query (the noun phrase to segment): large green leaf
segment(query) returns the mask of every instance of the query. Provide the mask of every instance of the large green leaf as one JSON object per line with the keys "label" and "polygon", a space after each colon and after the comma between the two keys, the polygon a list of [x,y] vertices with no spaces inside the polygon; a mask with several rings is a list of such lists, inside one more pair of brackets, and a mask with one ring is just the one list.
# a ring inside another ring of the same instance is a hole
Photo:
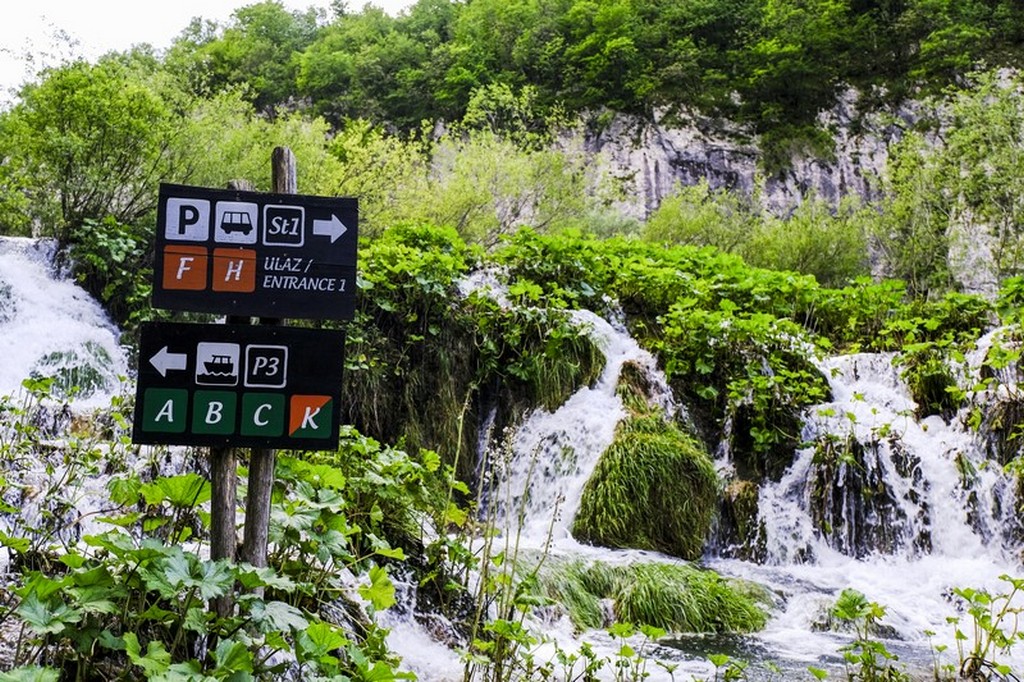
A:
{"label": "large green leaf", "polygon": [[68,625],[78,623],[81,619],[81,612],[61,602],[54,603],[44,602],[33,591],[16,609],[17,614],[39,635],[62,633]]}

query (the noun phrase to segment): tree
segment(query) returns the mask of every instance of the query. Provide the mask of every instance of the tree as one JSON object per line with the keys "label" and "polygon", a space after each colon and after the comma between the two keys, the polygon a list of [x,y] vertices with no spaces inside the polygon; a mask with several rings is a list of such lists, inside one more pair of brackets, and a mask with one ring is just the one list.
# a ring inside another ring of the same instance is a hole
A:
{"label": "tree", "polygon": [[969,241],[976,248],[979,234],[985,234],[995,282],[1024,273],[1024,77],[989,72],[978,75],[973,88],[954,94],[952,101],[952,117],[939,158],[948,188],[946,196],[955,199],[952,212],[952,221],[967,228]]}
{"label": "tree", "polygon": [[[439,76],[441,70],[430,65],[433,43],[439,40],[438,35],[427,28],[416,36],[401,30],[402,24],[369,4],[361,13],[339,16],[298,59],[297,86],[300,94],[315,101],[314,109],[339,127],[346,118],[367,118],[380,123],[390,123],[403,130],[416,129],[424,118],[433,118],[434,79]],[[423,28],[421,14],[410,25]]]}
{"label": "tree", "polygon": [[821,285],[827,287],[844,287],[857,277],[868,275],[867,225],[873,221],[874,216],[869,209],[863,210],[852,204],[845,204],[835,210],[824,201],[813,196],[806,199],[791,215],[784,219],[766,216],[758,227],[739,251],[750,265],[778,270],[791,271],[814,276]]}
{"label": "tree", "polygon": [[725,252],[737,252],[750,239],[758,220],[758,210],[738,193],[722,189],[712,190],[705,179],[694,186],[680,187],[664,199],[645,224],[642,234],[644,238],[650,241],[675,245],[714,246]]}
{"label": "tree", "polygon": [[1024,118],[1024,79],[998,72],[977,74],[970,89],[952,91],[946,98],[933,104],[939,113],[937,134],[908,133],[900,144],[891,150],[888,174],[888,194],[876,239],[891,275],[905,279],[912,294],[942,293],[957,284],[994,289],[1003,279],[1024,272]]}
{"label": "tree", "polygon": [[906,281],[909,295],[926,298],[931,291],[940,294],[950,288],[952,280],[948,265],[949,244],[947,234],[950,223],[950,208],[934,154],[936,150],[918,133],[908,133],[900,143],[891,149],[887,175],[887,199],[883,202],[873,239],[881,254],[886,275]]}
{"label": "tree", "polygon": [[288,12],[278,0],[265,0],[235,10],[230,22],[218,37],[215,25],[194,22],[177,40],[172,53],[175,62],[201,74],[192,76],[193,82],[215,91],[228,86],[243,86],[256,107],[262,111],[272,111],[275,107],[288,101],[296,93],[297,56],[317,38],[319,14],[313,8],[303,12]]}
{"label": "tree", "polygon": [[174,112],[160,90],[163,80],[152,61],[141,54],[103,57],[96,66],[80,61],[45,71],[40,82],[26,86],[20,93],[21,102],[4,115],[1,156],[8,176],[18,176],[28,213],[64,244],[85,219],[109,216],[122,223],[129,223],[155,208],[157,181],[171,174],[174,164],[171,150],[179,133]]}

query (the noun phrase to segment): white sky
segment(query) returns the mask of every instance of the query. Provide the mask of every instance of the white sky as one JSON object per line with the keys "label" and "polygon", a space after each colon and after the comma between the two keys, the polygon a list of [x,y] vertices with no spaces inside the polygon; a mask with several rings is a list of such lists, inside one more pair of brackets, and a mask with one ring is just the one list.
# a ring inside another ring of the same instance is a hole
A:
{"label": "white sky", "polygon": [[[159,49],[166,48],[195,15],[221,22],[229,18],[234,9],[251,4],[257,0],[5,0],[0,9],[0,103],[11,101],[11,91],[33,76],[39,68],[60,63],[64,59],[82,56],[91,59],[111,50],[122,50],[139,43],[148,43]],[[393,15],[413,4],[415,0],[370,0],[374,4]],[[329,8],[330,0],[282,0],[289,10],[300,10],[310,7]],[[363,1],[349,1],[349,8],[362,8]],[[72,45],[58,37],[62,31],[74,41]]]}

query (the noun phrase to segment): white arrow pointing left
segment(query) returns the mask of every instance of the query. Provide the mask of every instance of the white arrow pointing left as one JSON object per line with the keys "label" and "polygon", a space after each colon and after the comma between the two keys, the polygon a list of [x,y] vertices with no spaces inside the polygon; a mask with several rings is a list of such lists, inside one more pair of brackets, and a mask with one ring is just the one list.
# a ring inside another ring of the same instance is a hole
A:
{"label": "white arrow pointing left", "polygon": [[166,377],[168,371],[173,370],[186,370],[187,364],[188,354],[169,352],[168,348],[166,345],[152,357],[149,361],[158,371],[162,377]]}
{"label": "white arrow pointing left", "polygon": [[332,245],[336,240],[346,233],[348,229],[337,216],[332,214],[330,220],[313,219],[313,236],[330,236]]}

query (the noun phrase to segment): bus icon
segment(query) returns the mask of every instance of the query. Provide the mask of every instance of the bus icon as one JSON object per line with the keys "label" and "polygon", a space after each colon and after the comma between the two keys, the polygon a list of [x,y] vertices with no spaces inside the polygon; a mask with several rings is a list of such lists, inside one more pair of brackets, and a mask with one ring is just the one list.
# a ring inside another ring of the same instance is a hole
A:
{"label": "bus icon", "polygon": [[240,244],[253,244],[257,242],[258,214],[258,207],[255,203],[245,202],[223,201],[216,204],[215,215],[215,241],[219,243]]}
{"label": "bus icon", "polygon": [[221,229],[226,233],[240,232],[245,235],[249,235],[253,228],[249,214],[241,211],[227,211],[224,215],[221,225]]}

